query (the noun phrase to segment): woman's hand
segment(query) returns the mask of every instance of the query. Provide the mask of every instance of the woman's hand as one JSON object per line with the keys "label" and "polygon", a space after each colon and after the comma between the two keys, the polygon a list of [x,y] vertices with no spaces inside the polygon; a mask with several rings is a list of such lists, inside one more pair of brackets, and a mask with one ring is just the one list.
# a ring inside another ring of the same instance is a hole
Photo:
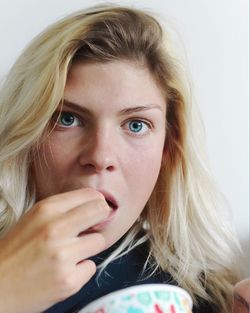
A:
{"label": "woman's hand", "polygon": [[74,294],[92,277],[96,270],[95,264],[88,258],[106,249],[104,236],[99,233],[82,233],[89,228],[99,223],[109,216],[110,209],[102,194],[92,189],[81,189],[53,196],[41,201],[37,202],[31,210],[21,218],[17,224],[0,242],[0,311],[6,313],[31,313],[40,312]]}

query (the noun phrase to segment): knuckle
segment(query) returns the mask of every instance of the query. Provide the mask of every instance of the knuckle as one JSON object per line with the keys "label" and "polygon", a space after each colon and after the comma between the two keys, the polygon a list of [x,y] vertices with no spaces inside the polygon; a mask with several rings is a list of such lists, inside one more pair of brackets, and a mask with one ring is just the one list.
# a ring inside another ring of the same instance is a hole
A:
{"label": "knuckle", "polygon": [[96,266],[94,262],[90,260],[85,260],[84,263],[83,267],[81,271],[75,273],[75,280],[73,277],[73,290],[72,288],[71,292],[75,293],[79,291],[82,287],[82,286],[86,284],[89,280],[96,272]]}
{"label": "knuckle", "polygon": [[63,249],[61,248],[54,248],[51,253],[50,258],[53,264],[57,265],[55,266],[60,266],[62,263],[62,267],[63,266],[67,258],[65,254]]}
{"label": "knuckle", "polygon": [[50,222],[45,225],[44,225],[41,233],[42,235],[42,237],[45,242],[49,242],[54,240],[57,237],[58,233],[58,227],[56,223],[54,222]]}
{"label": "knuckle", "polygon": [[39,217],[44,215],[45,210],[44,206],[44,202],[43,201],[39,201],[41,202],[38,202],[35,204],[33,213]]}
{"label": "knuckle", "polygon": [[77,290],[77,285],[73,277],[74,276],[66,277],[62,280],[62,283],[64,287],[64,292],[68,295],[70,295],[76,292]]}
{"label": "knuckle", "polygon": [[91,277],[95,274],[97,269],[96,265],[93,261],[89,260],[85,260],[83,265],[82,266],[81,271],[77,274],[76,289],[78,284],[78,289],[81,289],[82,286],[88,282]]}
{"label": "knuckle", "polygon": [[56,286],[58,286],[59,290],[58,294],[61,299],[59,300],[62,300],[77,292],[78,288],[78,286],[75,280],[74,276],[71,272],[66,270],[63,268],[59,269],[57,272],[56,278],[55,281]]}
{"label": "knuckle", "polygon": [[48,216],[53,212],[53,208],[52,205],[49,200],[40,200],[42,201],[37,202],[34,207],[34,214],[38,216],[36,217],[43,218],[44,218]]}
{"label": "knuckle", "polygon": [[78,275],[80,274],[79,273],[70,269],[69,268],[65,269],[65,266],[57,267],[56,273],[55,286],[58,286],[57,295],[58,295],[57,300],[57,302],[65,300],[65,299],[79,291],[86,282],[95,274],[96,270],[96,266],[94,262],[90,260],[85,260],[84,263],[84,269],[83,274]]}
{"label": "knuckle", "polygon": [[91,276],[95,274],[97,269],[97,267],[95,263],[91,260],[86,260],[85,262],[85,266],[87,267],[89,272]]}

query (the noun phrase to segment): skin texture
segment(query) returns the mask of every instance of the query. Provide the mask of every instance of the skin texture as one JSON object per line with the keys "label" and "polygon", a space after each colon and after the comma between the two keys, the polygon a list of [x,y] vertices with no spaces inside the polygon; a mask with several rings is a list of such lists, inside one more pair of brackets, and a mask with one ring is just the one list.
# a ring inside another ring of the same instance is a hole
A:
{"label": "skin texture", "polygon": [[[37,202],[29,212],[25,214],[0,243],[0,291],[0,307],[4,313],[30,313],[40,312],[75,293],[92,277],[96,270],[95,264],[89,258],[109,247],[128,231],[140,215],[155,185],[159,172],[164,151],[166,105],[164,97],[147,69],[125,61],[119,61],[103,64],[74,64],[69,74],[66,85],[63,112],[59,113],[61,105],[51,120],[51,130],[42,140],[34,159],[32,170],[37,188]],[[108,207],[105,197],[116,203],[116,209]]]}

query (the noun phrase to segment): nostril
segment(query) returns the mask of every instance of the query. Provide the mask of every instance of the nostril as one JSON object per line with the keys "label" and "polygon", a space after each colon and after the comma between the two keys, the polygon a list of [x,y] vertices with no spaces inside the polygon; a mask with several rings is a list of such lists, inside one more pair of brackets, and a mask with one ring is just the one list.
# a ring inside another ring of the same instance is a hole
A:
{"label": "nostril", "polygon": [[113,165],[106,166],[105,164],[100,165],[102,164],[95,164],[93,163],[95,162],[91,163],[84,164],[84,168],[86,172],[90,173],[94,172],[92,173],[99,173],[103,171],[104,170],[111,172],[112,172],[116,169],[115,168]]}
{"label": "nostril", "polygon": [[111,166],[107,166],[107,168],[106,169],[111,172],[116,168],[112,165]]}
{"label": "nostril", "polygon": [[88,174],[92,174],[96,173],[96,170],[94,165],[89,163],[88,164],[84,164],[84,167],[82,164],[81,166],[84,172],[84,173]]}

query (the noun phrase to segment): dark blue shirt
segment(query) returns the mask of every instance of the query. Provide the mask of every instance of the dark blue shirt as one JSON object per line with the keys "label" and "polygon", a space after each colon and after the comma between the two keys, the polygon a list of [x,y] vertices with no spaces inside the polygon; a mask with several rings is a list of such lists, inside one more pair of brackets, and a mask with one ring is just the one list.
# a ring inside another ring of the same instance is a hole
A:
{"label": "dark blue shirt", "polygon": [[[144,243],[131,251],[127,254],[109,264],[99,278],[97,280],[97,274],[91,278],[91,280],[86,284],[83,287],[78,293],[46,310],[44,313],[75,313],[91,302],[107,294],[120,289],[136,285],[145,284],[159,283],[177,285],[169,274],[159,270],[152,276],[148,278],[141,273],[148,254],[147,244]],[[216,311],[210,303],[204,301],[200,301],[199,306],[193,308],[193,313],[216,313]],[[111,253],[119,243],[119,242],[102,253],[92,258],[97,265]]]}

